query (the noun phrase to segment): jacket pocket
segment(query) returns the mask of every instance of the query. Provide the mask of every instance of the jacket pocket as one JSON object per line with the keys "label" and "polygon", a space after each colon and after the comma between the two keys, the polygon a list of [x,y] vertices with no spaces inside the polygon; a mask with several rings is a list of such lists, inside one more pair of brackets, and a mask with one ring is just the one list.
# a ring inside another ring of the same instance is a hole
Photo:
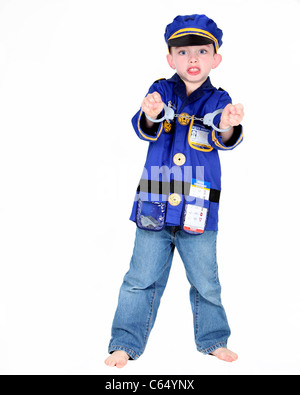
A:
{"label": "jacket pocket", "polygon": [[190,124],[188,135],[188,142],[190,147],[196,150],[204,152],[209,152],[213,150],[213,148],[210,144],[208,138],[211,129],[204,126],[202,122],[196,121],[195,122],[194,117],[193,117]]}
{"label": "jacket pocket", "polygon": [[139,199],[137,206],[136,224],[140,228],[145,230],[160,231],[164,228],[165,224],[166,212],[166,203],[162,202],[155,202],[143,201]]}
{"label": "jacket pocket", "polygon": [[197,198],[191,199],[190,197],[185,202],[182,219],[182,229],[187,233],[196,235],[203,234],[205,230],[208,218],[210,205],[210,202],[211,201]]}

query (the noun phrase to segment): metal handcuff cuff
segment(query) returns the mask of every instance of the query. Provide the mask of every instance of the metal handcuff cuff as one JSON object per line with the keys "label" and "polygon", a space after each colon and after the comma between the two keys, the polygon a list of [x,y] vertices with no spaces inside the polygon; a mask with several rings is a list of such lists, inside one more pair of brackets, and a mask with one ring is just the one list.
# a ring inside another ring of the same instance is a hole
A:
{"label": "metal handcuff cuff", "polygon": [[[215,117],[219,114],[223,112],[223,109],[218,109],[220,110],[217,110],[212,113],[208,113],[202,118],[193,117],[184,115],[184,117],[184,118],[197,120],[201,121],[205,125],[212,127],[215,131],[220,132],[226,132],[228,131],[232,128],[230,127],[226,129],[220,129],[215,126],[213,122]],[[147,118],[151,121],[155,123],[160,123],[166,120],[170,123],[170,121],[174,120],[175,117],[182,117],[183,115],[181,114],[175,114],[175,113],[174,109],[168,106],[164,103],[164,111],[165,113],[163,117],[159,119],[153,119],[148,116],[145,114]]]}

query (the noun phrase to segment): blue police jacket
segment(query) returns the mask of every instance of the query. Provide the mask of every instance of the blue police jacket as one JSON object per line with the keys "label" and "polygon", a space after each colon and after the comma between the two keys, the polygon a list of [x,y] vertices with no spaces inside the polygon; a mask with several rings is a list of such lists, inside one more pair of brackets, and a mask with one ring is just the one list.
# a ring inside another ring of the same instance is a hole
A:
{"label": "blue police jacket", "polygon": [[[187,97],[185,83],[176,74],[170,79],[157,80],[150,88],[148,93],[158,92],[161,96],[163,101],[175,110],[176,116],[172,122],[164,121],[154,125],[151,130],[145,127],[145,115],[140,109],[131,121],[138,138],[150,142],[146,161],[140,182],[138,186],[130,219],[136,223],[139,228],[155,231],[160,231],[166,226],[181,226],[187,233],[200,234],[207,230],[218,230],[218,215],[221,186],[221,170],[218,150],[231,150],[241,143],[243,136],[242,125],[235,127],[232,138],[225,145],[222,141],[221,133],[217,133],[214,129],[203,124],[202,118],[207,114],[223,108],[230,103],[231,99],[227,92],[221,89],[216,89],[211,83],[209,78],[195,91]],[[219,125],[220,115],[214,119],[214,125]]]}

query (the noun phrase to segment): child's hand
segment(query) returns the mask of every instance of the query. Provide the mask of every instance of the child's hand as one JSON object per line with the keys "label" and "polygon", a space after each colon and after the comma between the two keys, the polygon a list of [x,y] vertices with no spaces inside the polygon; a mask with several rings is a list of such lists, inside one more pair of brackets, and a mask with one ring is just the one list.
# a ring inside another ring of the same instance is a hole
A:
{"label": "child's hand", "polygon": [[144,113],[151,118],[156,119],[157,117],[162,111],[164,107],[164,102],[163,104],[160,94],[157,92],[153,92],[155,93],[149,94],[143,100],[141,108]]}
{"label": "child's hand", "polygon": [[237,126],[240,124],[244,116],[244,108],[242,104],[238,104],[234,105],[232,104],[228,104],[224,109],[221,118],[220,125],[220,129],[226,129],[230,127]]}

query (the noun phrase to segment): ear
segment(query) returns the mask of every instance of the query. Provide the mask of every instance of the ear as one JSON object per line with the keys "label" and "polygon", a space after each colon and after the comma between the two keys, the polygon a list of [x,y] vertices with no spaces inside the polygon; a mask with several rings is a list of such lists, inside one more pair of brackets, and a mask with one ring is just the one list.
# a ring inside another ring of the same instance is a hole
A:
{"label": "ear", "polygon": [[174,57],[170,54],[167,55],[167,60],[170,67],[175,70],[176,68],[173,58]]}
{"label": "ear", "polygon": [[215,54],[214,57],[213,66],[212,64],[212,69],[214,69],[218,67],[222,60],[222,56],[219,54]]}

